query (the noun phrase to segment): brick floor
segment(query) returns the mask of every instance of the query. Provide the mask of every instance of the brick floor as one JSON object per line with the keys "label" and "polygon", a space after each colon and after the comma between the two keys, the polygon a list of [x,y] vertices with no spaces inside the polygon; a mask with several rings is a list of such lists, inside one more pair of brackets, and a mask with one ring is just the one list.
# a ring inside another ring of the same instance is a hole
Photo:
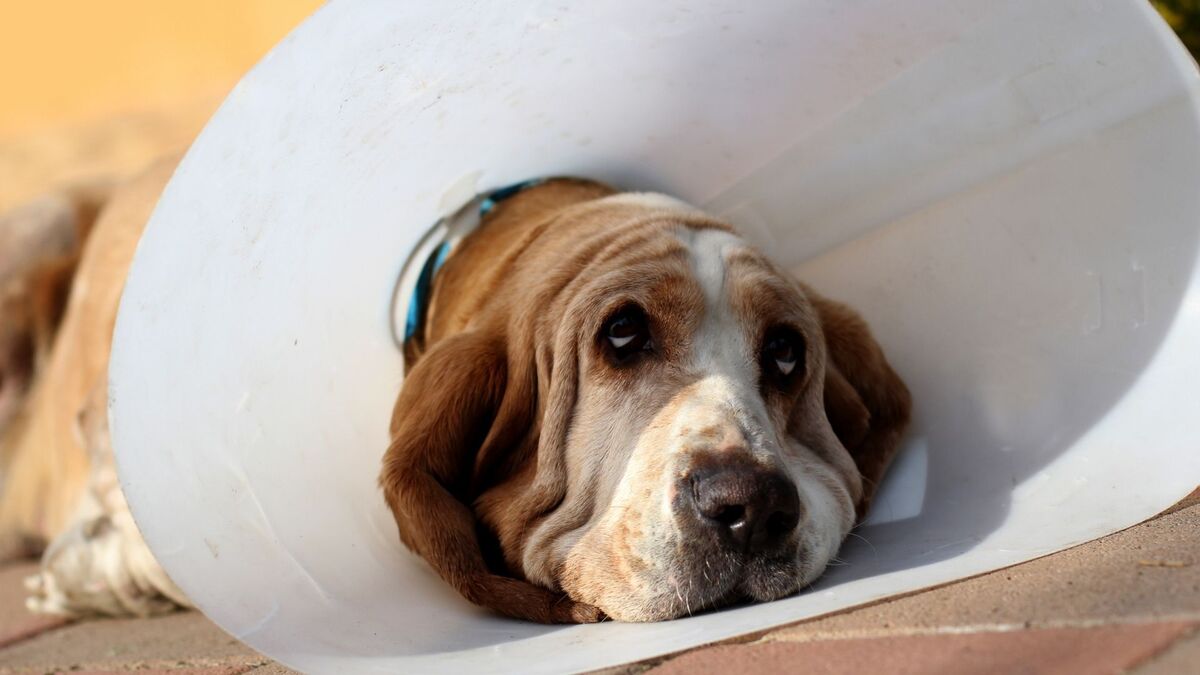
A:
{"label": "brick floor", "polygon": [[35,615],[26,611],[24,603],[26,595],[22,580],[37,569],[37,565],[34,561],[0,567],[0,649],[53,628],[63,625],[64,621],[58,618]]}
{"label": "brick floor", "polygon": [[197,612],[181,612],[151,619],[100,619],[74,623],[44,632],[0,650],[0,671],[19,672],[47,672],[59,670],[106,672],[122,670],[169,670],[173,672],[236,673],[247,672],[273,662],[229,636]]}
{"label": "brick floor", "polygon": [[725,645],[693,651],[648,672],[654,675],[723,675],[736,672],[750,672],[763,675],[790,675],[801,670],[807,675],[859,675],[863,673],[888,673],[892,675],[928,675],[938,673],[958,675],[1060,675],[1066,673],[1121,673],[1157,655],[1179,637],[1192,631],[1197,624],[1165,622],[1139,625],[1107,626],[1087,629],[1069,628],[979,632],[975,633],[827,640],[808,642],[771,642],[743,645]]}
{"label": "brick floor", "polygon": [[1200,630],[1192,632],[1190,636],[1176,642],[1151,659],[1133,671],[1133,675],[1194,675],[1200,671]]}
{"label": "brick floor", "polygon": [[[1058,554],[960,582],[684,653],[608,670],[609,675],[641,673],[722,672],[903,673],[1078,673],[1131,672],[1135,675],[1197,675],[1200,664],[1200,491],[1162,516],[1125,531]],[[292,672],[235,641],[197,613],[189,612],[143,620],[97,620],[71,624],[29,615],[24,609],[21,579],[34,569],[32,563],[0,568],[0,672],[108,672],[121,671],[274,675]]]}
{"label": "brick floor", "polygon": [[1013,567],[927,591],[768,632],[764,637],[774,640],[810,640],[828,637],[869,636],[929,632],[948,626],[1039,627],[1084,626],[1116,619],[1129,623],[1179,619],[1200,620],[1200,506],[1193,505],[1091,543]]}
{"label": "brick floor", "polygon": [[[134,665],[128,669],[136,669],[139,675],[154,674],[187,675],[237,675],[248,673],[258,672],[259,669],[253,666],[220,666],[193,668],[189,667],[175,668]],[[107,668],[94,669],[83,668],[68,670],[72,675],[79,674],[107,675],[116,672],[122,672],[127,669],[113,669]],[[29,672],[37,672],[36,669]]]}

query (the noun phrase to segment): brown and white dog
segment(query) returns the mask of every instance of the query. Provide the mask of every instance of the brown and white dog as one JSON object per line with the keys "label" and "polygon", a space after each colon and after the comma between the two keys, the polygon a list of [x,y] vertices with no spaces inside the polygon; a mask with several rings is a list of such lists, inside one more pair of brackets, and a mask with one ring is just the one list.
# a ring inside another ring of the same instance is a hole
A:
{"label": "brown and white dog", "polygon": [[[820,574],[868,503],[908,421],[910,397],[862,322],[850,309],[815,295],[738,238],[731,228],[676,200],[657,195],[619,194],[599,183],[553,179],[500,202],[458,246],[435,279],[426,320],[405,351],[409,371],[397,401],[380,480],[404,541],[468,599],[511,616],[546,622],[667,619],[740,599],[769,600],[795,592]],[[60,206],[9,215],[5,232],[43,229],[0,276],[0,476],[0,555],[48,544],[40,574],[30,580],[32,610],[68,615],[159,613],[188,603],[143,544],[116,482],[105,419],[105,380],[117,304],[137,240],[176,161],[173,157],[113,191],[79,191],[60,196]]]}
{"label": "brown and white dog", "polygon": [[655,194],[621,194],[589,180],[555,179],[524,190],[493,207],[478,230],[461,241],[434,279],[428,314],[406,350],[409,371],[395,405],[380,483],[404,541],[467,599],[510,616],[542,622],[641,621],[668,619],[740,600],[768,601],[795,593],[820,575],[870,501],[910,419],[910,396],[862,320],[847,307],[823,298],[788,275],[740,238],[731,227],[675,199]]}
{"label": "brown and white dog", "polygon": [[0,233],[8,245],[0,271],[0,473],[0,559],[45,548],[40,572],[26,581],[31,594],[27,604],[34,611],[70,616],[97,614],[146,616],[174,609],[188,602],[158,565],[139,534],[117,482],[112,450],[107,431],[106,378],[113,326],[128,267],[145,224],[178,159],[174,156],[158,163],[141,176],[117,186],[67,190],[0,217]]}

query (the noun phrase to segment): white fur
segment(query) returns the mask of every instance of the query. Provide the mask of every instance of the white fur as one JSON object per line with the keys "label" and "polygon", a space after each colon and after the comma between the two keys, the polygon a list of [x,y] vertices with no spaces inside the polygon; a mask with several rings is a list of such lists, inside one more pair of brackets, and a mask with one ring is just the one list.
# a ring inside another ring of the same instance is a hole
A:
{"label": "white fur", "polygon": [[53,541],[44,553],[39,572],[24,581],[30,594],[25,605],[33,612],[73,617],[101,614],[115,616],[151,616],[190,606],[188,600],[162,569],[145,543],[134,521],[118,481],[105,412],[105,388],[103,382],[93,394],[75,429],[88,449],[92,464],[88,487],[70,527]]}
{"label": "white fur", "polygon": [[724,230],[686,230],[680,237],[689,244],[692,267],[705,295],[706,315],[696,340],[695,369],[708,375],[701,383],[696,400],[681,408],[678,426],[688,428],[713,424],[713,417],[723,418],[726,437],[741,436],[748,452],[758,460],[786,470],[797,488],[805,514],[798,531],[800,560],[806,577],[816,577],[835,554],[852,523],[852,506],[848,493],[834,494],[827,483],[839,484],[839,480],[833,470],[817,459],[811,451],[780,435],[769,421],[754,375],[753,360],[757,357],[758,345],[746,344],[746,332],[733,311],[729,298],[727,259],[732,252],[748,247],[742,239]]}
{"label": "white fur", "polygon": [[704,212],[692,205],[675,197],[665,194],[650,192],[623,192],[597,200],[597,204],[634,206],[659,210],[669,210],[691,215],[698,215],[703,216]]}

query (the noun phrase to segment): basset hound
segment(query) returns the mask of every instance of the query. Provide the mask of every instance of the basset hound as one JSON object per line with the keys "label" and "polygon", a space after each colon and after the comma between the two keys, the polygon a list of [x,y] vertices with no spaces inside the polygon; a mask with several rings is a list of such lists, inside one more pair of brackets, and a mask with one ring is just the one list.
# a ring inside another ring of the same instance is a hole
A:
{"label": "basset hound", "polygon": [[62,191],[22,209],[0,215],[0,233],[25,232],[0,267],[0,499],[0,561],[44,549],[40,571],[26,580],[30,610],[73,617],[101,614],[149,616],[189,605],[185,596],[165,574],[142,539],[120,489],[107,424],[107,369],[113,328],[124,280],[143,229],[179,158],[170,155],[137,177],[114,184],[87,185]]}
{"label": "basset hound", "polygon": [[427,294],[410,314],[404,348],[407,372],[395,404],[379,482],[403,542],[466,598],[508,616],[540,622],[658,621],[740,601],[769,601],[795,593],[819,576],[868,505],[910,419],[911,397],[860,317],[846,306],[820,296],[744,241],[732,227],[681,201],[658,194],[622,193],[588,180],[553,178],[486,200],[481,223],[422,270]]}
{"label": "basset hound", "polygon": [[[406,374],[396,402],[379,481],[403,541],[467,599],[506,615],[540,622],[645,621],[668,619],[741,600],[767,601],[796,592],[819,575],[866,507],[909,422],[910,396],[858,315],[801,284],[741,239],[730,226],[666,195],[621,193],[587,180],[551,179],[493,193],[477,205],[482,216],[469,228],[452,231],[422,270],[403,345]],[[108,353],[120,292],[141,231],[177,160],[171,157],[123,186],[65,194],[57,207],[9,214],[6,231],[40,233],[0,278],[0,557],[48,545],[40,573],[29,579],[31,609],[64,615],[160,613],[188,603],[143,543],[116,481],[105,412]]]}

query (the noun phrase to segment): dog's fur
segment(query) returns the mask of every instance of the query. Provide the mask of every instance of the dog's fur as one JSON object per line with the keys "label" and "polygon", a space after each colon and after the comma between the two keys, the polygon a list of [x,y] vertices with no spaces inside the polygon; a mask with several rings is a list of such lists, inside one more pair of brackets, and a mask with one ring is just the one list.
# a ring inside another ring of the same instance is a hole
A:
{"label": "dog's fur", "polygon": [[[659,620],[742,599],[770,600],[796,591],[819,575],[857,519],[864,512],[909,420],[910,396],[857,314],[799,284],[738,238],[732,228],[680,202],[660,195],[618,194],[597,183],[560,179],[541,184],[499,204],[451,256],[435,280],[429,318],[408,349],[410,371],[396,401],[380,482],[403,541],[469,600],[515,617],[545,622],[589,622],[606,615],[623,620]],[[790,481],[799,493],[799,522],[786,540],[755,556],[731,549],[695,511],[701,483],[725,472],[737,500],[755,499],[744,475]],[[615,364],[604,344],[605,320],[633,305],[645,314],[654,348],[631,363]],[[781,326],[803,338],[801,373],[772,386],[759,352],[765,334]]]}
{"label": "dog's fur", "polygon": [[[742,243],[728,226],[674,200],[656,196],[615,195],[609,187],[585,181],[553,180],[504,202],[457,249],[437,278],[426,328],[408,347],[409,372],[397,402],[380,481],[404,541],[468,599],[511,616],[546,622],[662,619],[745,597],[764,600],[792,592],[818,575],[842,538],[865,509],[909,419],[909,394],[856,314],[796,283]],[[48,545],[40,574],[30,580],[32,609],[73,616],[95,613],[148,615],[188,604],[143,544],[116,483],[105,417],[106,371],[117,304],[137,240],[176,162],[172,157],[118,189],[67,192],[54,198],[67,205],[29,219],[30,209],[16,214],[43,230],[7,260],[0,318],[0,555]],[[719,468],[732,459],[787,473],[799,488],[802,510],[794,556],[778,564],[749,560],[679,539],[670,500],[680,491],[673,478],[707,462]],[[596,332],[605,316],[620,302],[638,302],[653,319],[660,359],[634,368],[614,368],[597,352]],[[804,334],[803,374],[779,392],[760,389],[755,336],[763,322],[786,322]]]}
{"label": "dog's fur", "polygon": [[29,580],[31,609],[70,616],[96,613],[146,615],[167,611],[187,601],[159,567],[141,539],[117,484],[107,432],[106,377],[112,331],[125,276],[144,226],[178,159],[171,156],[112,192],[70,190],[52,198],[67,205],[31,219],[25,209],[6,222],[41,232],[22,238],[26,242],[66,240],[68,244],[27,246],[13,253],[22,262],[5,281],[8,301],[0,310],[0,325],[6,327],[0,347],[0,371],[10,412],[0,426],[0,553],[9,557],[47,546],[41,573]]}

